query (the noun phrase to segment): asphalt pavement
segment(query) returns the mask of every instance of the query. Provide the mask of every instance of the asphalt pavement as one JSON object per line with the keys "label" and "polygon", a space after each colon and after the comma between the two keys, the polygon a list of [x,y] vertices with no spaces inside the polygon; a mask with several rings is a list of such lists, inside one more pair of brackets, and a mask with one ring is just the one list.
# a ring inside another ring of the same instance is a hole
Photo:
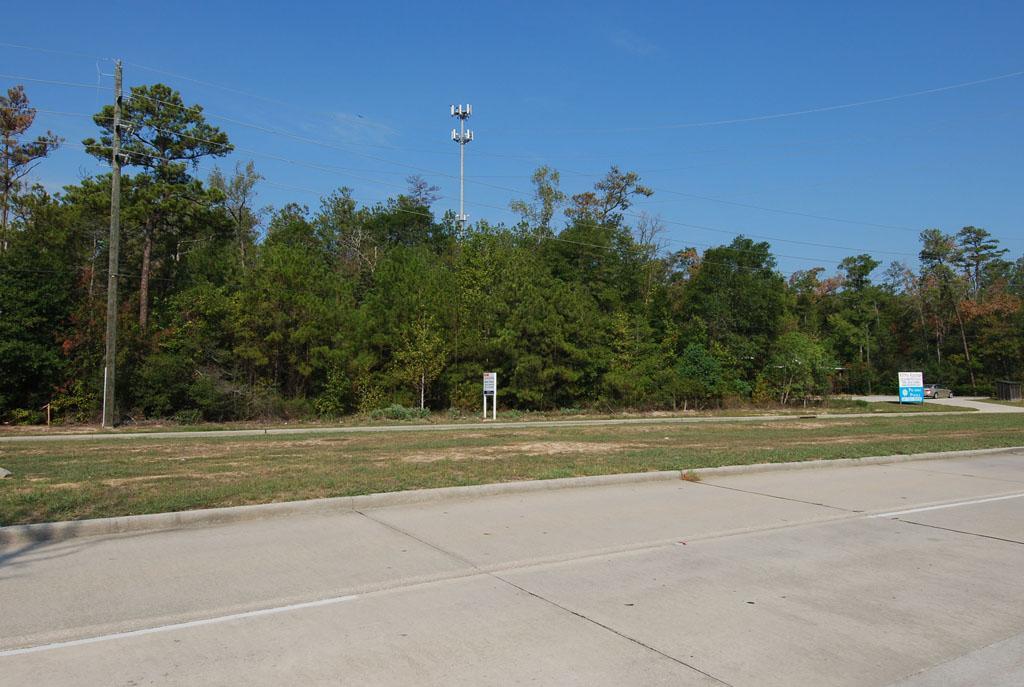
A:
{"label": "asphalt pavement", "polygon": [[444,500],[355,512],[296,515],[193,529],[74,539],[0,549],[0,685],[445,685],[571,684],[585,685],[1020,685],[1024,679],[1024,453],[1009,451],[979,457],[716,477],[702,482],[663,481]]}

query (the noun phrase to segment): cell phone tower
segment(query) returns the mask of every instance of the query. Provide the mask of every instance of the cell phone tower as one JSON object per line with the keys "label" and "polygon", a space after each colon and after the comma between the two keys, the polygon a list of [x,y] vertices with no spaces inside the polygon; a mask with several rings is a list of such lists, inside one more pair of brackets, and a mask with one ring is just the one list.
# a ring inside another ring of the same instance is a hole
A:
{"label": "cell phone tower", "polygon": [[460,104],[451,106],[450,111],[452,117],[456,117],[460,120],[459,129],[452,129],[451,136],[453,141],[459,144],[460,154],[460,200],[459,213],[457,218],[460,228],[464,232],[466,222],[468,218],[464,211],[464,168],[465,146],[473,140],[473,132],[465,127],[465,122],[472,114],[472,106],[468,104],[464,106]]}

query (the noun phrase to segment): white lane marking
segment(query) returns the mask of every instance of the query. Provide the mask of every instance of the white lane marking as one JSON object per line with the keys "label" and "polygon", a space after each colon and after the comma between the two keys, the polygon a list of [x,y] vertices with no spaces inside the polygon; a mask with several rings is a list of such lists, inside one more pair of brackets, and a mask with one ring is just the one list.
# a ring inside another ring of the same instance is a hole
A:
{"label": "white lane marking", "polygon": [[0,658],[32,653],[61,648],[85,645],[119,639],[211,625],[235,620],[283,613],[298,610],[332,605],[357,599],[359,595],[348,595],[270,608],[257,610],[198,620],[117,633],[15,649],[0,651]]}
{"label": "white lane marking", "polygon": [[1024,493],[1013,494],[995,497],[984,498],[961,502],[917,508],[878,514],[867,516],[869,518],[887,518],[928,511],[980,504],[1024,497]]}
{"label": "white lane marking", "polygon": [[[33,653],[55,649],[85,645],[107,641],[217,624],[234,620],[270,615],[298,610],[332,605],[357,599],[360,595],[347,595],[318,600],[185,622],[79,639],[8,650],[0,650],[0,658]],[[1024,493],[1014,494],[912,509],[865,516],[870,519],[892,517],[920,512],[964,506],[1024,497]]]}

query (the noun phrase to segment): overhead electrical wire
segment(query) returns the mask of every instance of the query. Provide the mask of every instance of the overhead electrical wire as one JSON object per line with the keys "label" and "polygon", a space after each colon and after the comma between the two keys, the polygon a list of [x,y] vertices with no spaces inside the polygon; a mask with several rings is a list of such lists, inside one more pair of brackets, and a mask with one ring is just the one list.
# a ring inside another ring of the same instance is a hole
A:
{"label": "overhead electrical wire", "polygon": [[[783,209],[773,208],[743,203],[701,195],[659,188],[651,187],[654,191],[729,205],[763,211],[882,229],[892,229],[919,233],[919,229],[897,225],[869,222]],[[305,143],[338,150],[383,163],[401,166],[412,170],[453,179],[458,179],[457,175],[368,155],[349,150],[329,142],[284,131],[204,112],[210,116],[275,135],[283,136]],[[479,176],[467,176],[466,180],[474,184],[523,195],[529,195],[526,191],[481,181]],[[148,96],[141,95],[145,99],[167,105],[188,109],[187,107]],[[572,174],[579,176],[598,177],[603,175],[567,170]]]}
{"label": "overhead electrical wire", "polygon": [[[743,232],[704,225],[683,222],[659,217],[658,220],[664,223],[698,230],[731,235],[742,234],[746,236],[791,244],[856,252],[872,252],[885,255],[912,256],[917,254],[897,251],[869,251],[861,248],[816,242],[802,241],[766,235]],[[252,149],[230,145],[233,150],[290,164],[333,173],[341,172],[353,178],[379,185],[406,190],[403,185],[351,174],[349,168],[315,163],[285,157]],[[150,127],[159,132],[172,134],[203,143],[214,145],[224,145],[219,142],[190,135],[170,131],[157,127]],[[39,112],[70,116],[95,117],[86,113],[72,113],[40,109]],[[484,184],[480,181],[482,185],[523,195],[522,190],[491,184]],[[469,202],[473,206],[506,211],[506,207],[496,206],[478,202]],[[624,216],[640,219],[644,216],[640,213],[622,212]],[[122,123],[143,126],[143,124],[122,118]],[[782,257],[795,258],[800,257],[778,254]],[[801,258],[799,259],[817,260],[817,258]]]}
{"label": "overhead electrical wire", "polygon": [[[546,129],[546,133],[633,133],[651,131],[709,127],[780,119],[839,110],[854,108],[906,99],[943,92],[976,86],[988,83],[1024,76],[1024,69],[993,76],[895,95],[779,113],[695,122],[629,127],[607,128]],[[504,129],[508,131],[520,131],[517,129]]]}
{"label": "overhead electrical wire", "polygon": [[[910,227],[850,219],[786,209],[775,208],[661,188],[651,187],[655,191],[669,194],[766,212],[816,219],[859,226],[919,233],[919,229]],[[305,143],[336,150],[387,164],[399,166],[414,171],[456,179],[456,175],[429,168],[413,165],[353,151],[333,143],[212,113],[204,111],[205,116],[217,118],[242,126]],[[528,191],[485,182],[471,176],[465,180],[477,185],[522,195],[529,195]],[[860,249],[809,242],[798,242],[767,235],[760,235],[759,238],[846,250]],[[129,97],[140,97],[150,101],[187,110],[195,107],[172,103],[150,96],[130,93]],[[93,84],[78,84],[35,79],[40,82],[61,85],[96,88]],[[564,170],[576,176],[597,177],[601,175],[570,170]],[[1010,76],[1003,76],[954,86],[959,87]],[[710,230],[705,226],[676,223],[690,228]],[[388,174],[395,173],[381,170],[357,170]],[[1,73],[0,77],[19,79],[23,78]],[[904,252],[888,252],[893,255],[912,255]],[[938,90],[948,90],[953,87],[944,87]]]}
{"label": "overhead electrical wire", "polygon": [[[447,178],[458,178],[454,175],[435,170],[359,153],[329,142],[303,136],[286,131],[258,125],[224,116],[207,113],[210,117],[218,117],[238,125],[252,128],[267,133],[364,157],[387,164],[400,166],[417,171],[443,176]],[[851,224],[860,226],[911,231],[918,231],[912,228],[869,222],[762,206],[667,189],[654,189],[660,192],[757,210]],[[236,148],[236,150],[292,164],[298,164],[326,171],[336,170],[345,172],[358,171],[370,171],[374,173],[395,173],[381,170],[353,170],[353,168],[319,165],[243,148]],[[861,249],[846,246],[800,241],[765,235],[745,234],[757,238],[789,243],[842,250],[856,251]],[[23,80],[56,85],[109,90],[109,88],[101,85],[37,79],[0,73],[0,77]],[[887,98],[892,99],[963,87],[1023,74],[1024,71],[1016,73],[924,91]],[[662,222],[705,231],[716,231],[722,233],[737,234],[735,231],[659,218]],[[522,190],[480,181],[469,177],[468,182],[521,195],[530,195]],[[213,84],[159,70],[146,68],[156,72],[201,83],[252,97],[262,97]],[[169,103],[146,95],[136,95],[139,97],[189,110],[188,106]],[[354,177],[372,183],[397,187],[398,185],[362,177]],[[49,111],[49,113],[82,116],[92,116],[82,113],[72,113]],[[892,251],[883,254],[896,255],[914,255],[910,253]],[[833,109],[867,103],[863,102],[844,106],[832,106],[823,109]],[[507,208],[471,203],[477,205],[506,211]],[[597,176],[571,171],[569,173],[584,176]],[[15,46],[11,44],[0,44],[10,47],[21,47],[32,49],[25,46]],[[623,213],[629,216],[637,217],[638,215],[630,213]],[[878,99],[879,102],[887,99]]]}
{"label": "overhead electrical wire", "polygon": [[[879,229],[904,231],[918,234],[921,229],[905,226],[851,219],[787,209],[775,208],[657,187],[649,187],[657,192],[761,211],[802,217]],[[416,171],[457,180],[458,176],[453,174],[356,152],[330,142],[258,125],[210,113],[203,113],[209,116],[222,119],[238,125],[289,138],[305,143],[338,150],[383,163],[404,167]],[[522,195],[530,195],[527,191],[482,181],[480,175],[474,176],[466,176],[466,181],[473,184]],[[572,175],[598,178],[604,175],[562,169]],[[160,103],[186,109],[188,107],[143,95],[139,97]],[[823,244],[806,243],[809,245],[838,248],[845,250],[858,250],[841,246],[830,246]],[[771,240],[788,241],[779,237],[762,236]],[[891,255],[913,255],[905,252],[890,252]],[[704,229],[699,225],[683,225],[692,228]],[[375,173],[389,173],[379,171]]]}

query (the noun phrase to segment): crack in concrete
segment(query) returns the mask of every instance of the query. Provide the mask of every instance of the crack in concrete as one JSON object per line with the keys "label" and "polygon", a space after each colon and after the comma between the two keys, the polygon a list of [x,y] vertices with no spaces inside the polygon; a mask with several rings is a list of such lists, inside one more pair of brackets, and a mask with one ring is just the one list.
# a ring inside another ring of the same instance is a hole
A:
{"label": "crack in concrete", "polygon": [[922,468],[910,465],[900,464],[893,464],[891,467],[918,472],[968,478],[1016,484],[1024,483],[1024,480],[1018,480],[999,477],[989,477],[981,475],[937,470]]}
{"label": "crack in concrete", "polygon": [[494,574],[490,575],[496,579],[528,595],[538,599],[580,619],[595,625],[603,629],[691,670],[699,673],[727,687],[733,687],[731,684],[707,672],[669,654],[579,612],[571,609],[541,595]]}
{"label": "crack in concrete", "polygon": [[496,573],[479,567],[473,562],[458,554],[413,534],[392,524],[372,517],[364,512],[356,510],[358,514],[397,533],[407,537],[440,553],[468,566],[479,574],[489,577],[554,607],[577,618],[590,623],[675,663],[707,677],[716,682],[727,687],[733,687],[731,684],[678,658],[656,648],[579,612],[571,609],[502,577]]}
{"label": "crack in concrete", "polygon": [[809,505],[817,506],[854,514],[864,513],[864,510],[851,509],[835,506],[823,503],[810,501],[761,492],[730,487],[719,484],[702,482],[696,482],[695,484],[749,494]]}
{"label": "crack in concrete", "polygon": [[1024,541],[1022,541],[995,536],[955,529],[936,525],[898,518],[891,519],[908,524],[950,532],[970,536],[998,541],[1020,545],[1024,545]]}

